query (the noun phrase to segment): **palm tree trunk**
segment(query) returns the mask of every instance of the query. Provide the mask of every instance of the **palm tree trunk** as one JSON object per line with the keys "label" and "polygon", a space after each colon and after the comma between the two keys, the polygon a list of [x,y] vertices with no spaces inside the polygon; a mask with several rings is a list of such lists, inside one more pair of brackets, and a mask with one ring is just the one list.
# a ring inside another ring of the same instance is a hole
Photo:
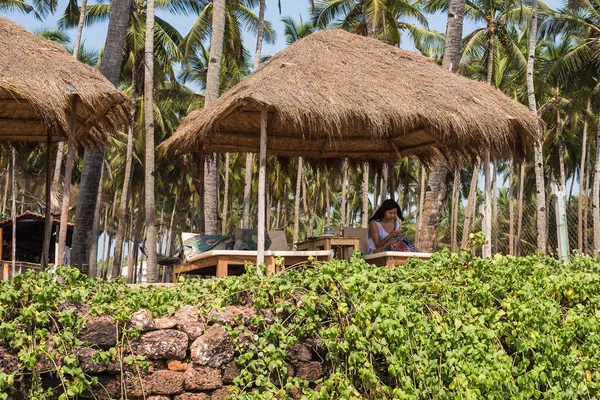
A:
{"label": "palm tree trunk", "polygon": [[[128,219],[128,203],[132,182],[133,158],[133,139],[134,131],[133,126],[129,126],[128,131],[124,179],[121,194],[119,209],[119,217],[115,241],[115,249],[111,276],[116,276],[122,268],[123,243],[126,230],[126,226]],[[137,77],[134,58],[131,79],[131,95],[133,104],[135,104],[136,97]],[[131,111],[131,121],[135,121],[135,105]]]}
{"label": "palm tree trunk", "polygon": [[303,207],[303,211],[305,215],[308,215],[308,199],[307,186],[307,182],[306,173],[304,172],[304,168],[303,166],[302,181],[302,195]]}
{"label": "palm tree trunk", "polygon": [[280,228],[281,226],[281,215],[282,205],[282,201],[281,197],[277,199],[276,218],[276,228]]}
{"label": "palm tree trunk", "polygon": [[11,195],[12,199],[11,214],[12,240],[11,241],[11,276],[14,277],[16,273],[16,214],[16,189],[17,189],[15,176],[16,160],[16,151],[13,143],[11,146],[11,181],[12,191]]}
{"label": "palm tree trunk", "polygon": [[244,190],[243,205],[243,209],[242,228],[250,228],[250,202],[252,183],[253,156],[253,153],[246,153],[245,181]]}
{"label": "palm tree trunk", "polygon": [[379,175],[377,171],[375,171],[374,178],[373,190],[374,190],[373,198],[374,202],[374,208],[378,206],[381,202],[379,198],[379,183],[380,185],[379,179]]}
{"label": "palm tree trunk", "polygon": [[362,192],[362,209],[361,228],[368,228],[368,223],[369,201],[368,197],[369,179],[369,166],[368,162],[363,162],[363,169]]}
{"label": "palm tree trunk", "polygon": [[421,251],[430,252],[434,250],[437,237],[437,228],[440,214],[443,208],[442,203],[446,197],[447,189],[446,179],[447,173],[447,166],[441,165],[430,173],[426,191],[423,211],[422,230],[420,237],[420,241]]}
{"label": "palm tree trunk", "polygon": [[57,148],[56,160],[55,161],[53,178],[51,192],[51,198],[53,205],[53,210],[56,210],[60,207],[57,203],[59,196],[58,190],[60,181],[61,171],[65,145],[64,142],[59,142]]}
{"label": "palm tree trunk", "polygon": [[144,99],[145,148],[145,206],[146,228],[147,266],[146,265],[147,282],[153,283],[158,281],[158,270],[156,245],[155,210],[155,182],[154,178],[155,158],[154,129],[154,110],[153,91],[154,69],[154,26],[155,22],[154,11],[154,0],[147,0],[146,5],[146,27],[145,50]]}
{"label": "palm tree trunk", "polygon": [[229,200],[229,171],[230,157],[229,153],[225,153],[225,167],[224,190],[223,204],[222,215],[222,227],[221,231],[222,235],[226,235],[227,229],[228,212]]}
{"label": "palm tree trunk", "polygon": [[456,253],[457,249],[457,236],[458,214],[459,209],[460,177],[460,169],[457,167],[455,167],[454,174],[453,188],[452,199],[452,211],[451,234],[451,251]]}
{"label": "palm tree trunk", "polygon": [[482,258],[491,257],[491,227],[492,221],[491,214],[491,203],[492,201],[490,168],[490,153],[488,149],[485,155],[483,166],[484,174],[484,222],[482,225],[482,230],[486,237],[485,242],[482,247]]}
{"label": "palm tree trunk", "polygon": [[93,278],[97,277],[98,242],[99,238],[99,227],[101,218],[102,196],[102,184],[104,173],[103,163],[101,163],[100,178],[98,185],[96,203],[94,210],[94,216],[90,238],[92,242],[90,248],[90,253],[87,262],[89,266],[88,277]]}
{"label": "palm tree trunk", "polygon": [[[566,176],[564,160],[564,148],[562,136],[562,123],[560,113],[558,109],[556,116],[557,120],[556,122],[557,126],[556,129],[558,149],[559,163],[560,187],[562,194],[565,207],[567,206],[567,197]],[[568,242],[568,217],[565,223],[565,227],[567,235],[567,244]]]}
{"label": "palm tree trunk", "polygon": [[523,162],[521,162],[519,172],[519,189],[517,207],[517,229],[516,244],[515,249],[517,255],[522,255],[521,236],[522,232],[523,204],[524,190],[525,170],[525,166]]}
{"label": "palm tree trunk", "polygon": [[302,181],[303,171],[303,157],[298,157],[297,177],[296,184],[296,189],[294,211],[294,219],[293,242],[293,248],[295,249],[298,241],[299,235],[299,225],[300,201]]}
{"label": "palm tree trunk", "polygon": [[596,141],[596,156],[593,181],[592,196],[593,229],[594,235],[593,234],[594,246],[594,255],[600,254],[600,118],[598,121]]}
{"label": "palm tree trunk", "polygon": [[426,187],[426,174],[425,167],[421,163],[419,171],[419,200],[416,223],[416,237],[415,242],[418,248],[421,249],[421,237],[423,226],[423,216]]}
{"label": "palm tree trunk", "polygon": [[[129,234],[128,247],[129,253],[128,257],[127,282],[130,283],[134,283],[135,276],[134,269],[134,259],[135,257],[134,248],[137,249],[136,244],[135,246],[136,241],[135,232],[133,213],[134,206],[134,202],[132,200],[131,205],[131,211],[129,214]],[[117,276],[118,273],[118,272],[110,276]]]}
{"label": "palm tree trunk", "polygon": [[[165,251],[166,255],[170,256],[172,253],[172,238],[174,222],[177,208],[178,199],[180,196],[181,189],[180,189],[174,199],[174,202],[171,214],[170,220],[167,237],[166,247]],[[183,185],[180,186],[183,187]]]}
{"label": "palm tree trunk", "polygon": [[591,107],[591,98],[588,99],[584,118],[584,123],[582,137],[582,152],[580,162],[580,169],[578,187],[579,185],[578,206],[578,249],[583,252],[583,238],[584,234],[583,229],[583,200],[587,193],[582,190],[584,186],[584,179],[586,171],[587,143],[588,118],[589,118]]}
{"label": "palm tree trunk", "polygon": [[[214,101],[219,97],[221,66],[224,36],[225,22],[225,0],[213,0],[212,21],[212,29],[210,51],[210,58],[207,71],[205,104],[208,105]],[[205,221],[205,233],[209,234],[213,234],[217,233],[218,193],[217,181],[218,183],[218,165],[217,158],[215,154],[205,156],[205,179],[204,183],[205,187],[205,209],[204,213]]]}
{"label": "palm tree trunk", "polygon": [[448,15],[445,35],[444,54],[442,65],[443,68],[454,73],[458,73],[461,56],[462,48],[463,20],[465,5],[465,0],[450,0],[448,7]]}
{"label": "palm tree trunk", "polygon": [[218,230],[217,212],[218,210],[218,157],[216,153],[205,154],[205,172],[204,176],[205,194],[205,200],[204,204],[205,210],[204,214],[205,222],[204,228],[206,234],[216,234]]}
{"label": "palm tree trunk", "polygon": [[87,5],[87,0],[82,0],[80,9],[80,13],[77,30],[74,42],[73,55],[76,60],[78,59],[79,49],[81,41],[82,36],[82,32],[85,20]]}
{"label": "palm tree trunk", "polygon": [[104,274],[101,272],[108,268],[108,262],[110,255],[110,247],[112,243],[109,240],[109,244],[107,246],[107,242],[109,235],[108,233],[109,217],[108,213],[109,209],[108,204],[105,208],[104,224],[103,239],[103,247],[104,253],[102,265],[102,270],[97,272],[97,276]]}
{"label": "palm tree trunk", "polygon": [[472,217],[474,214],[473,210],[475,209],[476,194],[478,176],[480,164],[479,159],[474,166],[467,201],[467,205],[465,211],[465,217],[462,234],[461,244],[461,248],[465,250],[471,228]]}
{"label": "palm tree trunk", "polygon": [[[584,202],[584,218],[583,227],[584,233],[583,237],[584,245],[584,253],[588,254],[589,246],[589,225],[590,205],[589,190],[590,192],[591,166],[591,157],[588,157],[587,163],[587,167],[585,171],[584,186],[584,191],[585,195]],[[591,155],[591,144],[592,143],[588,142],[588,146],[587,153]]]}
{"label": "palm tree trunk", "polygon": [[513,199],[514,195],[514,174],[513,167],[514,161],[511,157],[509,168],[509,183],[508,194],[509,218],[509,255],[514,255],[514,203]]}
{"label": "palm tree trunk", "polygon": [[388,193],[388,184],[389,174],[388,163],[384,163],[382,170],[381,185],[380,194],[381,192],[381,202],[390,197]]}
{"label": "palm tree trunk", "polygon": [[[439,214],[441,210],[441,203],[447,191],[446,182],[447,168],[443,164],[439,164],[432,167],[429,179],[428,189],[426,193],[423,212],[420,216],[421,221],[420,248],[424,251],[431,251],[433,247],[433,243],[437,234],[437,224],[439,220]],[[463,19],[465,4],[465,0],[450,0],[449,4],[442,67],[453,73],[457,73],[459,68],[462,46]]]}
{"label": "palm tree trunk", "polygon": [[[545,254],[546,250],[547,225],[546,222],[546,202],[544,178],[544,164],[542,150],[542,141],[541,134],[538,128],[538,134],[534,143],[534,153],[536,184],[536,200],[537,208],[536,212],[537,222],[537,242],[538,250]],[[535,96],[533,74],[537,35],[537,16],[538,0],[532,0],[531,11],[531,24],[527,65],[527,87],[529,107],[533,115],[537,116],[537,108]]]}
{"label": "palm tree trunk", "polygon": [[346,213],[347,201],[346,197],[347,195],[347,191],[348,169],[348,163],[347,159],[344,159],[342,169],[343,167],[342,193],[341,191],[341,222],[342,226],[347,225]]}
{"label": "palm tree trunk", "polygon": [[494,160],[493,164],[492,187],[492,224],[491,228],[492,234],[492,247],[494,253],[498,252],[498,226],[499,228],[498,219],[498,194],[497,185],[498,165],[498,161]]}
{"label": "palm tree trunk", "polygon": [[[78,202],[76,212],[75,227],[72,241],[73,245],[71,253],[72,264],[82,268],[89,261],[89,251],[92,240],[90,236],[92,230],[94,210],[97,199],[97,192],[100,179],[100,173],[104,157],[104,146],[94,151],[85,151]],[[100,72],[116,87],[118,82],[123,55],[123,51],[129,20],[131,5],[131,0],[114,0],[111,7],[111,12]]]}
{"label": "palm tree trunk", "polygon": [[[67,155],[64,180],[63,199],[61,206],[61,212],[59,234],[59,239],[57,253],[57,261],[58,265],[63,265],[65,262],[65,251],[68,226],[68,217],[70,201],[70,190],[74,159],[74,155],[76,148],[74,137],[74,127],[72,127],[70,136],[68,142],[68,151]],[[73,112],[72,121],[73,126],[75,123],[75,112]],[[75,108],[76,101],[73,102]]]}
{"label": "palm tree trunk", "polygon": [[272,217],[271,219],[272,209],[272,198],[271,187],[268,185],[266,189],[267,210],[266,215],[266,226],[270,229],[271,229],[271,225]]}
{"label": "palm tree trunk", "polygon": [[257,42],[255,56],[253,66],[253,70],[255,71],[258,69],[260,62],[264,33],[264,17],[266,6],[266,0],[260,0],[257,34]]}
{"label": "palm tree trunk", "polygon": [[325,211],[326,219],[326,225],[329,226],[331,225],[331,203],[330,194],[329,177],[328,168],[326,164],[325,169],[325,189],[326,209],[326,213]]}

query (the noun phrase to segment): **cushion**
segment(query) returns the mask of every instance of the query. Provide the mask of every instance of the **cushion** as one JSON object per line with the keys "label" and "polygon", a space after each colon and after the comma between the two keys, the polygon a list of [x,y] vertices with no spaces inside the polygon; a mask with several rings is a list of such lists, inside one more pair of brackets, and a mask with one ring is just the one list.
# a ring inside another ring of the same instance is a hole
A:
{"label": "cushion", "polygon": [[[236,250],[248,250],[257,251],[257,229],[235,229],[235,243],[233,249]],[[269,236],[267,231],[265,231],[265,250],[269,249],[271,244],[271,240]]]}
{"label": "cushion", "polygon": [[181,237],[186,237],[183,243],[184,254],[187,259],[191,258],[197,255],[210,250],[226,250],[233,249],[234,238],[230,236],[220,235],[204,235],[197,234],[193,235],[186,235]]}

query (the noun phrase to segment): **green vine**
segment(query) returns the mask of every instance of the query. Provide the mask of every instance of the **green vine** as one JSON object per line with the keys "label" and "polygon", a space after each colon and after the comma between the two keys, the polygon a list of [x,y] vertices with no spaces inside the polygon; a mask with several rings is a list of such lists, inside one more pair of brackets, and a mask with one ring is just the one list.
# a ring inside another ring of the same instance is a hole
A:
{"label": "green vine", "polygon": [[[260,277],[252,265],[243,276],[209,280],[184,279],[175,287],[131,289],[121,281],[88,280],[73,269],[59,268],[55,275],[26,273],[0,285],[0,342],[18,356],[22,367],[17,371],[0,373],[0,399],[8,399],[18,380],[26,379],[31,383],[30,398],[43,399],[58,394],[64,399],[75,398],[98,382],[83,373],[74,354],[83,343],[77,337],[86,319],[70,306],[86,303],[89,316],[107,314],[124,323],[140,308],[150,309],[154,317],[170,315],[184,305],[194,305],[205,318],[228,305],[251,305],[258,311],[251,320],[238,320],[226,328],[234,342],[236,363],[241,372],[234,382],[233,397],[243,399],[290,398],[292,391],[301,392],[306,399],[370,398],[405,399],[435,399],[592,398],[600,396],[600,262],[591,258],[576,255],[567,265],[551,258],[495,256],[484,261],[468,251],[456,255],[443,250],[427,261],[411,260],[405,267],[375,268],[356,256],[349,262],[337,260],[294,269],[271,277]],[[291,362],[287,354],[292,346],[312,340],[314,354],[320,356],[326,374],[314,383],[288,373]],[[123,328],[116,347],[96,354],[93,361],[106,364],[117,360],[142,374],[151,362],[132,354],[129,342],[140,332]],[[44,389],[41,380],[46,373],[59,377],[59,386]],[[481,234],[470,238],[472,246],[481,245]]]}

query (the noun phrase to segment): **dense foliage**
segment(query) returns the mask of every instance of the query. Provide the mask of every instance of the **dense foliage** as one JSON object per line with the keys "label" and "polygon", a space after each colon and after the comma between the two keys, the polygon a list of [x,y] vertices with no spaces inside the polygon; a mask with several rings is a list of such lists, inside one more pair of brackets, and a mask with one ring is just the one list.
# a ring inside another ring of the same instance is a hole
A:
{"label": "dense foliage", "polygon": [[[261,278],[254,273],[214,280],[185,280],[175,287],[132,289],[120,282],[87,279],[72,269],[59,269],[56,274],[24,274],[0,285],[0,341],[19,354],[23,368],[10,376],[0,372],[0,398],[8,398],[9,385],[21,374],[38,377],[38,359],[61,352],[62,364],[56,367],[68,394],[63,398],[72,398],[92,382],[78,367],[73,348],[81,344],[75,337],[83,322],[66,304],[88,303],[90,314],[109,313],[124,322],[139,308],[149,308],[155,316],[172,313],[182,305],[193,304],[204,314],[229,304],[252,304],[258,309],[272,309],[275,321],[269,324],[260,312],[248,326],[229,327],[235,339],[237,363],[242,367],[242,373],[236,380],[238,398],[286,398],[292,386],[308,388],[308,382],[286,377],[285,350],[300,338],[319,337],[323,340],[328,371],[317,390],[305,390],[306,397],[317,399],[357,398],[486,398],[493,399],[598,397],[600,377],[600,262],[588,257],[575,257],[567,264],[551,258],[497,256],[487,260],[472,257],[470,253],[454,254],[445,251],[435,254],[430,261],[411,261],[408,265],[389,269],[370,266],[358,257],[349,262],[335,260],[305,269],[294,269],[273,277]],[[254,338],[249,341],[239,340],[239,331]],[[251,387],[260,387],[257,392],[244,391]],[[35,395],[44,398],[41,390]]]}

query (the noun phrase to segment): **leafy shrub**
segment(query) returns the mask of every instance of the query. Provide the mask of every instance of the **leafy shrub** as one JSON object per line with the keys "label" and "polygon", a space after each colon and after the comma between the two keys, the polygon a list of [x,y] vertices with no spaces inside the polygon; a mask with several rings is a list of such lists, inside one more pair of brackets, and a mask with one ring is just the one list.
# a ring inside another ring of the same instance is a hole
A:
{"label": "leafy shrub", "polygon": [[[131,289],[121,281],[108,282],[88,279],[72,269],[59,269],[56,275],[26,273],[0,285],[0,338],[19,355],[23,368],[11,375],[0,373],[0,398],[7,398],[11,385],[20,374],[40,375],[35,366],[41,357],[62,355],[66,360],[54,371],[62,380],[63,399],[74,397],[95,382],[78,368],[73,348],[82,344],[75,338],[84,321],[63,305],[83,303],[90,305],[89,314],[107,313],[124,322],[139,308],[149,308],[155,317],[170,314],[183,305],[195,305],[203,315],[227,305],[242,304],[273,310],[275,321],[267,321],[260,312],[248,326],[228,326],[236,345],[236,360],[243,372],[236,380],[236,398],[287,398],[292,387],[301,388],[308,399],[358,398],[437,399],[474,398],[501,399],[526,398],[594,398],[600,396],[600,263],[588,257],[575,257],[567,264],[551,258],[496,256],[485,261],[468,254],[439,252],[428,261],[411,260],[405,267],[376,268],[355,257],[349,262],[335,260],[308,268],[295,269],[267,278],[258,277],[253,266],[244,276],[210,280],[185,280],[175,287]],[[328,373],[310,390],[308,382],[286,376],[286,350],[301,338],[322,337]],[[238,338],[249,334],[254,336],[251,345]],[[42,399],[45,393],[39,387],[35,395]],[[52,354],[47,354],[48,340],[52,341]]]}

